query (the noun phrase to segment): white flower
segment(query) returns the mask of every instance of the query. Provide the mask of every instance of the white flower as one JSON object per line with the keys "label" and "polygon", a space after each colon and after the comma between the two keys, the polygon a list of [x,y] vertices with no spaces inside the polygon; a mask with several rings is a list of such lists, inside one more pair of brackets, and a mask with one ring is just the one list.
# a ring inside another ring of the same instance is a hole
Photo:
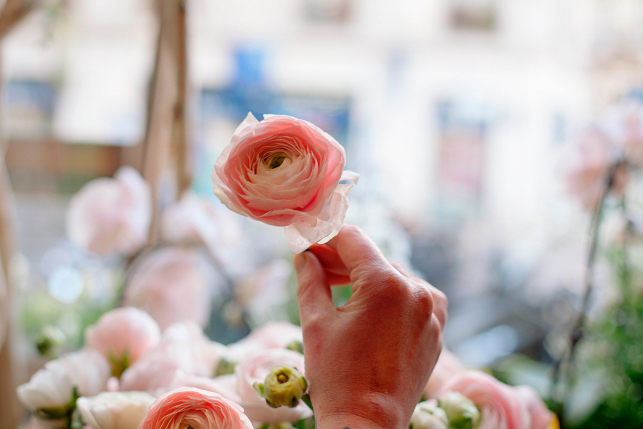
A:
{"label": "white flower", "polygon": [[98,350],[109,359],[115,376],[119,377],[127,367],[138,360],[150,349],[160,342],[160,328],[151,316],[139,309],[131,307],[123,307],[115,309],[104,314],[95,325],[90,326],[85,333],[85,339],[88,347]]}
{"label": "white flower", "polygon": [[103,355],[95,350],[85,349],[78,352],[68,354],[56,360],[48,362],[43,369],[36,372],[29,382],[18,387],[17,391],[20,401],[31,411],[64,407],[71,405],[75,388],[79,396],[93,396],[105,390],[107,381],[111,375],[110,365]]}
{"label": "white flower", "polygon": [[415,407],[410,424],[410,429],[449,429],[449,422],[445,411],[437,406],[437,401],[433,400],[422,402]]}
{"label": "white flower", "polygon": [[95,429],[136,429],[146,416],[150,406],[156,399],[149,394],[144,392],[103,392],[93,397],[82,397],[78,399],[77,404],[78,409],[85,423]]}

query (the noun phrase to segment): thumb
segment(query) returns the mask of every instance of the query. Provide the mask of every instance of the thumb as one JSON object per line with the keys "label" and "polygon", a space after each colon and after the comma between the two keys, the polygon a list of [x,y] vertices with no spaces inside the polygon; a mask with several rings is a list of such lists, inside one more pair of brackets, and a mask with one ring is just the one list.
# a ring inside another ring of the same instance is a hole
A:
{"label": "thumb", "polygon": [[315,255],[308,251],[295,255],[293,261],[297,275],[298,286],[297,291],[300,316],[303,326],[308,319],[321,313],[326,313],[336,309],[332,300],[331,289],[324,270],[320,262]]}

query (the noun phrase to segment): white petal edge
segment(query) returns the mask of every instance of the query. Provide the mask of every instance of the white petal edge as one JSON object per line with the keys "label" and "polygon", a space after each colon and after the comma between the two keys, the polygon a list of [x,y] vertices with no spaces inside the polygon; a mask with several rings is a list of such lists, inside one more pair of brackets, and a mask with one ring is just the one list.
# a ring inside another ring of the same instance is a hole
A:
{"label": "white petal edge", "polygon": [[240,140],[240,135],[244,129],[250,126],[258,124],[260,122],[251,114],[253,113],[249,112],[245,119],[241,123],[235,130],[232,137],[230,145],[233,147],[237,145]]}
{"label": "white petal edge", "polygon": [[296,254],[304,251],[313,244],[319,243],[322,244],[327,242],[338,234],[343,224],[347,210],[349,206],[348,195],[353,186],[357,184],[359,179],[359,174],[346,169],[341,176],[340,181],[348,181],[348,184],[338,184],[331,197],[330,206],[330,219],[326,221],[321,220],[317,218],[313,219],[299,219],[294,223],[284,228],[288,245],[291,251]]}

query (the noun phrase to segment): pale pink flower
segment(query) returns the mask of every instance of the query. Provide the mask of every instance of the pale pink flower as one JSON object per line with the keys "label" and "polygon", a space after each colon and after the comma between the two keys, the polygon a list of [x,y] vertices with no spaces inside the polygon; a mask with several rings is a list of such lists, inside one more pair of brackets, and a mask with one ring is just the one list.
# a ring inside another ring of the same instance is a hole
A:
{"label": "pale pink flower", "polygon": [[214,201],[203,198],[188,191],[178,202],[167,207],[163,212],[161,227],[164,239],[169,242],[180,243],[184,242],[201,244],[206,246],[212,251],[216,251],[219,247],[231,244],[238,240],[241,233],[239,224],[227,214],[231,213],[224,208],[216,205]]}
{"label": "pale pink flower", "polygon": [[175,375],[170,385],[164,389],[157,391],[157,394],[163,394],[181,388],[195,388],[216,393],[236,403],[240,404],[241,400],[237,391],[237,380],[235,374],[224,375],[213,378],[193,375],[188,375],[179,371]]}
{"label": "pale pink flower", "polygon": [[630,162],[639,166],[643,166],[643,105],[638,101],[632,100],[628,100],[616,105],[607,112],[601,123],[601,127],[605,133],[617,146],[623,150]]}
{"label": "pale pink flower", "polygon": [[[579,200],[583,207],[588,210],[593,211],[596,207],[607,186],[607,181],[611,165],[615,162],[617,155],[616,147],[606,137],[603,133],[595,129],[585,131],[579,140],[574,156],[565,167],[565,174],[568,192]],[[613,188],[619,192],[625,187],[625,170],[621,168],[615,173]]]}
{"label": "pale pink flower", "polygon": [[450,379],[441,389],[440,396],[447,392],[452,391],[458,392],[471,400],[481,410],[481,420],[478,429],[522,429],[529,428],[529,415],[526,407],[519,401],[513,388],[502,383],[493,377],[480,371],[466,371]]}
{"label": "pale pink flower", "polygon": [[275,259],[258,270],[242,279],[237,285],[235,289],[235,294],[238,302],[245,310],[252,325],[256,325],[269,320],[274,320],[278,314],[283,312],[282,306],[286,304],[290,295],[288,289],[288,280],[292,273],[292,264],[282,259]]}
{"label": "pale pink flower", "polygon": [[146,391],[155,395],[160,391],[167,391],[167,387],[171,386],[178,373],[190,376],[201,376],[210,377],[214,374],[216,366],[225,348],[223,345],[209,341],[195,325],[176,324],[167,329],[158,345],[147,353],[138,361],[122,374],[120,386],[122,391]]}
{"label": "pale pink flower", "polygon": [[529,429],[548,429],[554,418],[554,413],[549,410],[535,390],[528,386],[516,386],[513,390],[528,412],[530,417],[530,424]]}
{"label": "pale pink flower", "polygon": [[243,408],[215,393],[193,388],[185,388],[170,392],[157,399],[152,405],[145,419],[138,429],[183,429],[189,427],[196,429],[253,429],[252,425],[243,412]]}
{"label": "pale pink flower", "polygon": [[283,407],[277,408],[271,408],[253,387],[254,382],[264,382],[266,376],[273,368],[281,366],[289,366],[297,368],[305,376],[304,358],[302,354],[285,349],[270,349],[254,355],[247,356],[241,360],[235,369],[238,393],[240,402],[251,421],[255,422],[273,424],[271,423],[294,422],[312,415],[311,411],[303,402],[294,408]]}
{"label": "pale pink flower", "polygon": [[426,386],[424,392],[426,398],[435,398],[442,387],[447,381],[456,375],[465,371],[465,368],[455,355],[445,348],[443,347],[438,360],[433,370]]}
{"label": "pale pink flower", "polygon": [[67,214],[67,231],[72,242],[82,248],[102,256],[120,253],[131,255],[146,245],[151,218],[151,195],[149,186],[141,177],[136,170],[130,167],[123,167],[118,170],[113,178],[98,178],[85,185],[71,200]]}
{"label": "pale pink flower", "polygon": [[121,391],[145,391],[155,395],[160,389],[164,389],[171,384],[174,377],[178,372],[184,372],[192,374],[196,372],[194,359],[189,350],[183,350],[178,347],[166,346],[151,351],[140,360],[128,368],[122,375],[120,381],[120,387]]}
{"label": "pale pink flower", "polygon": [[214,279],[214,270],[197,250],[177,247],[168,247],[153,252],[144,256],[142,260],[138,261],[133,274],[127,284],[124,299],[124,304],[144,309],[158,323],[162,330],[175,323],[184,322],[193,322],[205,327],[209,317],[211,304],[211,298],[210,286]]}
{"label": "pale pink flower", "polygon": [[131,307],[124,307],[115,309],[103,315],[96,324],[86,329],[85,336],[86,345],[99,351],[112,362],[121,362],[125,359],[128,364],[136,362],[150,349],[160,342],[160,330],[158,324],[145,312],[139,309]]}
{"label": "pale pink flower", "polygon": [[[345,150],[332,137],[311,123],[288,116],[276,115],[265,115],[263,121],[258,121],[249,113],[235,132],[230,143],[216,161],[212,174],[214,194],[232,211],[271,225],[285,227],[286,235],[290,249],[295,253],[299,253],[315,243],[328,241],[340,231],[348,206],[348,193],[359,177],[355,172],[343,171],[345,163]],[[348,184],[338,184],[342,180],[351,182]]]}
{"label": "pale pink flower", "polygon": [[267,349],[282,348],[286,348],[291,342],[296,341],[303,342],[303,336],[301,327],[288,322],[269,322],[255,329],[246,337],[238,342],[229,346],[229,348],[233,348],[237,345],[241,344],[250,343],[256,344],[260,348]]}

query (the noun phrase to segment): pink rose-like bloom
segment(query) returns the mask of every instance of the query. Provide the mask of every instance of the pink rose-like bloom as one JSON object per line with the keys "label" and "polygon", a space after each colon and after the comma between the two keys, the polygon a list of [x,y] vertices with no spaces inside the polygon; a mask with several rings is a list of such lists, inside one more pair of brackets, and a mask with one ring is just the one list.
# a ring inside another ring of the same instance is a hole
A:
{"label": "pink rose-like bloom", "polygon": [[601,127],[613,142],[627,154],[628,161],[639,166],[643,166],[643,106],[640,101],[632,100],[628,100],[614,106],[605,116],[601,122]]}
{"label": "pink rose-like bloom", "polygon": [[206,325],[210,312],[211,296],[209,287],[215,276],[214,270],[197,250],[177,247],[170,247],[155,251],[143,257],[127,284],[124,299],[125,304],[143,309],[157,322],[162,330],[175,323],[188,322],[193,322],[202,326]]}
{"label": "pink rose-like bloom", "polygon": [[[617,152],[616,148],[601,131],[595,129],[586,131],[579,140],[574,157],[565,168],[565,174],[568,192],[579,200],[584,208],[588,210],[594,210],[600,199],[606,187],[606,182],[610,167],[615,160]],[[621,168],[615,173],[613,186],[618,192],[625,187],[625,171]]]}
{"label": "pink rose-like bloom", "polygon": [[197,326],[192,324],[176,324],[167,329],[164,333],[160,343],[124,372],[121,378],[121,391],[146,391],[154,395],[166,391],[178,374],[189,376],[198,376],[211,377],[226,346],[208,340]]}
{"label": "pink rose-like bloom", "polygon": [[527,409],[518,398],[513,388],[504,384],[488,374],[478,371],[466,371],[449,380],[441,389],[440,396],[447,392],[452,391],[458,392],[471,400],[481,410],[481,419],[478,429],[520,429],[529,428],[529,415]]}
{"label": "pink rose-like bloom", "polygon": [[282,306],[287,303],[290,295],[288,289],[288,280],[292,273],[292,264],[282,259],[275,259],[255,272],[243,278],[237,285],[235,289],[235,294],[238,302],[245,309],[249,320],[252,325],[256,325],[269,320],[274,320],[278,313],[282,312]]}
{"label": "pink rose-like bloom", "polygon": [[554,418],[554,413],[549,410],[535,390],[528,386],[516,386],[513,390],[529,413],[530,419],[530,425],[529,429],[548,429]]}
{"label": "pink rose-like bloom", "polygon": [[103,315],[96,324],[88,328],[85,333],[85,340],[88,347],[99,351],[110,360],[121,361],[125,356],[130,364],[136,362],[150,349],[160,342],[160,329],[157,323],[145,312],[139,309],[131,307],[126,307],[113,310]]}
{"label": "pink rose-like bloom", "polygon": [[[270,322],[254,330],[245,338],[236,343],[231,344],[228,348],[233,351],[237,348],[245,348],[251,344],[254,345],[256,350],[267,349],[286,348],[291,342],[296,341],[303,342],[303,336],[301,327],[292,324],[288,322]],[[249,350],[253,347],[247,347]]]}
{"label": "pink rose-like bloom", "polygon": [[[328,241],[340,231],[348,206],[348,193],[360,177],[355,172],[343,171],[345,163],[345,150],[335,139],[311,123],[288,116],[276,115],[265,115],[261,123],[250,113],[235,131],[230,144],[217,159],[212,174],[214,193],[230,210],[273,226],[284,226],[290,250],[297,254],[315,243]],[[349,181],[349,184],[339,184],[341,180]]]}
{"label": "pink rose-like bloom", "polygon": [[130,167],[121,167],[112,178],[98,178],[85,185],[71,200],[67,214],[67,231],[71,241],[82,248],[102,256],[120,253],[131,255],[144,246],[147,240],[151,217],[151,192],[148,184],[144,181],[136,170]]}
{"label": "pink rose-like bloom", "polygon": [[305,376],[304,358],[302,354],[285,349],[270,349],[254,355],[247,356],[240,361],[235,370],[239,400],[250,420],[254,422],[273,424],[285,422],[293,422],[312,416],[312,412],[302,401],[296,408],[281,407],[272,409],[253,387],[254,382],[264,382],[267,374],[274,368],[281,366],[289,366],[297,368]]}
{"label": "pink rose-like bloom", "polygon": [[152,405],[144,421],[140,424],[139,429],[182,429],[190,427],[194,429],[253,429],[252,424],[243,412],[243,408],[215,393],[193,388],[185,388],[170,392],[157,399]]}
{"label": "pink rose-like bloom", "polygon": [[424,393],[427,398],[435,398],[442,387],[447,381],[456,375],[465,371],[465,368],[455,355],[443,347],[441,353],[425,388]]}

